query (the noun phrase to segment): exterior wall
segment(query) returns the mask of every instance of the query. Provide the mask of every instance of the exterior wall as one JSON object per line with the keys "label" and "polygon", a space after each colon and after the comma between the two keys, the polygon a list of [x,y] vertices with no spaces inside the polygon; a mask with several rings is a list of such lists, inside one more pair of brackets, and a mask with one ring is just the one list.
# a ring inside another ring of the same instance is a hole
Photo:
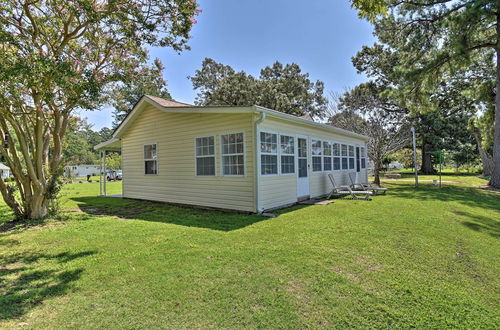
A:
{"label": "exterior wall", "polygon": [[6,178],[10,177],[10,170],[8,169],[1,170],[0,168],[0,176],[2,179],[6,179]]}
{"label": "exterior wall", "polygon": [[[288,122],[282,120],[271,118],[266,118],[259,126],[259,131],[265,131],[285,134],[294,136],[301,135],[308,138],[308,168],[310,198],[321,196],[329,193],[333,189],[327,174],[332,173],[338,185],[344,185],[351,184],[347,173],[356,173],[356,169],[350,170],[342,170],[323,172],[312,172],[311,144],[311,139],[319,139],[328,140],[341,143],[361,146],[366,148],[366,142],[363,140],[330,132],[329,130]],[[295,139],[295,174],[275,175],[260,175],[260,168],[258,181],[259,188],[258,193],[258,206],[259,210],[264,210],[279,207],[297,202],[297,184],[298,172],[297,149],[297,139]],[[368,180],[367,169],[361,169],[358,175],[359,180],[366,182]],[[259,155],[256,163],[260,166]],[[257,138],[257,143],[259,143],[259,138]]]}
{"label": "exterior wall", "polygon": [[[124,133],[122,142],[123,195],[127,198],[132,198],[237,210],[255,212],[255,185],[253,116],[249,114],[197,114],[165,113],[149,105]],[[221,165],[221,134],[244,132],[245,170],[245,176],[222,176]],[[196,176],[195,137],[215,135],[215,160],[216,176]],[[158,175],[144,175],[143,145],[149,143],[157,143],[158,165]]]}

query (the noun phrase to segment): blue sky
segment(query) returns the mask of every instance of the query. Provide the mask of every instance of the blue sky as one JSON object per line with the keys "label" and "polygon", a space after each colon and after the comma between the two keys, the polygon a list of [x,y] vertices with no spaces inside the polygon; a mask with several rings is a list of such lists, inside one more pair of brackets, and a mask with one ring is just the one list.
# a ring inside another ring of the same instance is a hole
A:
{"label": "blue sky", "polygon": [[[270,65],[277,60],[283,63],[295,62],[300,65],[302,71],[310,73],[311,79],[325,81],[325,93],[332,91],[340,92],[365,80],[364,76],[357,74],[351,63],[351,58],[364,45],[371,45],[375,40],[372,34],[372,28],[368,22],[358,19],[356,12],[350,8],[349,0],[310,0],[306,1],[292,0],[199,0],[200,7],[203,11],[197,18],[198,23],[193,27],[189,44],[192,49],[179,54],[169,49],[151,49],[151,58],[160,57],[166,68],[164,73],[171,94],[175,100],[190,103],[194,101],[196,94],[186,76],[193,75],[195,70],[201,67],[202,60],[206,57],[210,57],[219,62],[230,65],[238,71],[243,70],[256,76],[264,66]],[[112,109],[107,108],[99,111],[81,113],[97,129],[106,126],[110,126],[113,119],[111,113]]]}

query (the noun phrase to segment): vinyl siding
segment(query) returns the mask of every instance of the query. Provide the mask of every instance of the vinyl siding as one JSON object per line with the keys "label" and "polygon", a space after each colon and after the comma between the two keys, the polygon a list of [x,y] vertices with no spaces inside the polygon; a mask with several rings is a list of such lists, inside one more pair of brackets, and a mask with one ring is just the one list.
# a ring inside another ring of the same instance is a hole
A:
{"label": "vinyl siding", "polygon": [[[332,172],[338,185],[343,185],[350,184],[348,173],[352,172],[356,173],[356,170],[346,170],[323,172],[312,172],[311,145],[311,139],[320,139],[367,147],[364,140],[330,132],[327,130],[316,128],[272,118],[266,118],[259,126],[259,130],[268,131],[290,135],[302,135],[308,137],[308,146],[309,180],[310,197],[317,197],[327,194],[331,191],[332,187],[327,175]],[[259,200],[259,210],[276,208],[297,202],[297,178],[298,174],[297,159],[297,155],[295,155],[295,174],[291,175],[260,176],[258,180],[259,184],[258,196]],[[367,181],[367,169],[361,169],[358,175],[361,180]],[[297,142],[295,139],[295,149],[297,149]]]}
{"label": "vinyl siding", "polygon": [[[122,137],[123,177],[123,195],[127,198],[131,198],[211,207],[244,211],[255,212],[255,198],[253,118],[251,114],[193,114],[165,113],[148,104],[137,118],[126,131]],[[221,176],[221,134],[244,132],[245,170],[245,176]],[[196,176],[195,137],[209,135],[215,135],[215,154],[216,176]],[[144,175],[143,145],[149,143],[157,143],[158,155],[158,175]]]}

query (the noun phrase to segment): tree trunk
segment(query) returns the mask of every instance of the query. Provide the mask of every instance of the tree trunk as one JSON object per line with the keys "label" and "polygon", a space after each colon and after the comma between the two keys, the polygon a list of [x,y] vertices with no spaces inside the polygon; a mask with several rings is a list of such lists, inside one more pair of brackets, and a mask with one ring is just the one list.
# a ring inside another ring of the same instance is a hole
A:
{"label": "tree trunk", "polygon": [[381,162],[377,160],[377,161],[374,162],[374,182],[375,184],[380,186],[380,174]]}
{"label": "tree trunk", "polygon": [[48,215],[48,202],[45,196],[33,196],[26,208],[26,216],[31,220],[40,220],[44,218]]}
{"label": "tree trunk", "polygon": [[495,108],[494,134],[493,149],[493,170],[489,184],[496,188],[500,188],[500,14],[497,14],[497,20],[496,24],[497,36],[496,59],[496,75]]}
{"label": "tree trunk", "polygon": [[478,149],[483,166],[483,175],[487,176],[491,176],[493,172],[494,165],[493,161],[493,157],[484,149],[482,145],[482,141],[481,132],[476,128],[475,127],[472,133],[476,141]]}
{"label": "tree trunk", "polygon": [[420,170],[422,174],[432,175],[437,173],[433,166],[432,159],[432,155],[430,152],[432,147],[424,142],[423,144],[422,151],[422,159],[421,170]]}

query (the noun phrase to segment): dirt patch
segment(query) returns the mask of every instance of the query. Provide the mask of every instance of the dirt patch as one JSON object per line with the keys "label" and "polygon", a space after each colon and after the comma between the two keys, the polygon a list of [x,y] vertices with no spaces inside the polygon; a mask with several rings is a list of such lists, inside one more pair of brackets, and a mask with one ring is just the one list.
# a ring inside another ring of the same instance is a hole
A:
{"label": "dirt patch", "polygon": [[364,279],[363,278],[361,275],[355,274],[350,273],[345,271],[338,267],[332,267],[331,270],[336,273],[340,274],[352,281],[356,281],[358,282]]}
{"label": "dirt patch", "polygon": [[381,271],[383,268],[382,264],[378,263],[374,263],[370,261],[370,257],[368,256],[359,256],[353,261],[357,264],[364,267],[366,270],[375,272],[377,271]]}
{"label": "dirt patch", "polygon": [[120,220],[124,220],[128,219],[133,218],[147,211],[143,209],[139,208],[128,207],[124,208],[124,207],[119,208],[97,207],[83,207],[80,209],[82,213],[92,214],[93,215],[114,216],[118,217]]}
{"label": "dirt patch", "polygon": [[500,189],[492,187],[493,186],[487,185],[483,185],[479,186],[479,189],[485,190],[489,192],[500,194]]}

